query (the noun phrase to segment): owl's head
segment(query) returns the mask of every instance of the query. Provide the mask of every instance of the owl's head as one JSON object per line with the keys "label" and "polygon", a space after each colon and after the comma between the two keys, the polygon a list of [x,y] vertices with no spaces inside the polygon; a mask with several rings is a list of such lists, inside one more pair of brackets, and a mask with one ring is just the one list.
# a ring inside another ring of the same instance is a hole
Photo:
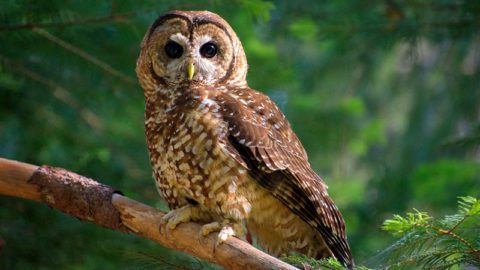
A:
{"label": "owl's head", "polygon": [[149,89],[153,90],[158,87],[170,87],[186,83],[197,83],[206,85],[227,84],[245,84],[247,68],[246,58],[241,44],[235,33],[226,21],[216,14],[205,11],[172,11],[160,17],[155,21],[147,32],[141,45],[141,50],[136,69],[141,85],[146,91]]}

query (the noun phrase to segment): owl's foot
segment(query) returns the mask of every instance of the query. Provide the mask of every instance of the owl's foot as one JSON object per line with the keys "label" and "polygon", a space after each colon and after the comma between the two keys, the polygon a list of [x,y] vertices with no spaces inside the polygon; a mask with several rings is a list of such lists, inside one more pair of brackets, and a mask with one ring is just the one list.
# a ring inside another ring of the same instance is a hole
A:
{"label": "owl's foot", "polygon": [[233,226],[226,225],[228,226],[223,226],[218,234],[217,239],[217,245],[222,243],[226,241],[230,236],[237,236],[239,233],[235,231]]}
{"label": "owl's foot", "polygon": [[219,232],[215,244],[214,249],[215,251],[216,247],[226,241],[230,236],[235,236],[242,239],[245,237],[245,230],[241,224],[232,222],[228,220],[224,220],[223,222],[214,222],[207,224],[203,225],[200,232],[202,236],[206,236],[213,232]]}
{"label": "owl's foot", "polygon": [[210,223],[203,225],[200,231],[200,234],[205,237],[206,236],[213,232],[219,232],[221,229],[221,224],[218,222],[214,222]]}
{"label": "owl's foot", "polygon": [[[162,223],[161,229],[161,233],[168,235],[170,230],[174,230],[180,223],[185,223],[185,222],[201,220],[203,216],[200,207],[191,205],[187,205],[180,208],[172,210],[163,216],[161,221]],[[166,223],[165,227],[162,225]]]}

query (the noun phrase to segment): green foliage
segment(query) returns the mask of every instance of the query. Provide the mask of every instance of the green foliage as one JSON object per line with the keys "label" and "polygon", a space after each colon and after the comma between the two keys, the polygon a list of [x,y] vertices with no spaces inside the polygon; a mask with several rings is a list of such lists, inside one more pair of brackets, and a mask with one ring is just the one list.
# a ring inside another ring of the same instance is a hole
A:
{"label": "green foliage", "polygon": [[[480,137],[479,111],[480,97],[480,19],[480,1],[453,0],[431,1],[375,1],[367,5],[361,0],[319,1],[304,0],[286,1],[243,0],[107,1],[52,1],[2,0],[0,8],[0,156],[32,163],[60,166],[100,180],[134,198],[166,210],[166,204],[160,200],[152,182],[143,129],[144,96],[136,81],[134,70],[140,42],[147,28],[158,15],[172,9],[209,10],[218,13],[230,23],[242,40],[249,62],[249,85],[271,96],[285,113],[309,154],[310,163],[330,187],[329,192],[346,218],[348,237],[356,261],[361,263],[390,243],[393,237],[379,232],[380,225],[386,216],[416,207],[437,216],[450,212],[457,197],[461,195],[480,197],[479,153]],[[136,264],[123,253],[159,254],[167,261],[188,259],[147,242],[82,223],[44,207],[17,199],[1,197],[0,202],[0,236],[6,243],[0,254],[0,269],[96,269],[119,269]]]}
{"label": "green foliage", "polygon": [[407,213],[405,218],[399,215],[394,215],[393,219],[389,219],[384,222],[382,229],[391,233],[395,236],[402,236],[413,228],[417,226],[423,227],[426,226],[431,218],[426,212],[420,212],[414,208],[415,212],[413,213]]}
{"label": "green foliage", "polygon": [[383,229],[398,237],[402,238],[381,255],[384,262],[383,269],[462,269],[468,266],[480,267],[480,200],[473,197],[461,197],[459,201],[459,208],[456,214],[452,215],[448,215],[440,219],[435,219],[426,214],[416,210],[412,213],[407,213],[406,218],[395,214],[393,219],[386,220],[383,225]]}
{"label": "green foliage", "polygon": [[128,253],[127,256],[130,259],[135,262],[136,266],[141,269],[150,269],[175,270],[179,269],[200,270],[217,270],[221,269],[220,267],[206,263],[194,257],[190,257],[183,255],[178,255],[166,256],[163,254],[156,255],[156,254],[141,252],[136,252],[132,253]]}
{"label": "green foliage", "polygon": [[[318,260],[301,255],[292,255],[287,257],[282,257],[281,259],[286,262],[301,269],[306,269],[304,270],[310,269],[333,270],[346,270],[348,269],[341,265],[342,264],[333,258]],[[362,266],[356,266],[353,270],[369,270],[369,268]]]}
{"label": "green foliage", "polygon": [[314,40],[318,33],[318,30],[317,26],[314,21],[308,18],[300,18],[300,19],[292,23],[289,27],[289,29],[295,37],[301,39],[306,42]]}
{"label": "green foliage", "polygon": [[[426,163],[418,166],[412,176],[412,180],[416,185],[413,196],[415,200],[411,203],[416,205],[420,204],[439,207],[444,204],[446,199],[454,206],[458,194],[462,194],[476,196],[475,191],[480,190],[480,167],[478,162],[467,161],[463,160],[449,160],[444,159]],[[435,196],[435,194],[443,194],[443,196]]]}

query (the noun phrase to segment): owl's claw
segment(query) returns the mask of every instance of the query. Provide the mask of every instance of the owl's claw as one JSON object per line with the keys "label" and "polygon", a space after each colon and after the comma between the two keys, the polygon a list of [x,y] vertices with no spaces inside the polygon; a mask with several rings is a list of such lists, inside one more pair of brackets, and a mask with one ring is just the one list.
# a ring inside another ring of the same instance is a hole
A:
{"label": "owl's claw", "polygon": [[227,220],[221,223],[219,222],[214,222],[207,224],[203,225],[200,231],[202,236],[206,236],[213,232],[218,232],[218,234],[214,246],[214,252],[218,246],[226,241],[229,237],[234,236],[240,238],[244,238],[245,232],[242,225],[237,223],[232,223]]}
{"label": "owl's claw", "polygon": [[227,240],[230,236],[235,236],[237,235],[232,226],[223,226],[217,236],[217,245],[221,244]]}
{"label": "owl's claw", "polygon": [[197,209],[193,206],[189,205],[173,210],[172,210],[163,216],[161,220],[162,225],[160,226],[160,230],[162,234],[165,234],[168,238],[169,232],[169,231],[174,230],[177,226],[178,224],[188,222],[194,219],[195,214]]}
{"label": "owl's claw", "polygon": [[229,237],[234,236],[241,236],[241,232],[239,232],[237,233],[234,229],[233,225],[224,225],[219,232],[216,240],[214,245],[213,252],[215,253],[216,250],[218,246],[224,243]]}
{"label": "owl's claw", "polygon": [[218,222],[211,222],[213,223],[209,223],[202,226],[200,232],[201,236],[205,237],[206,236],[213,232],[218,232],[220,231],[222,227],[220,223]]}
{"label": "owl's claw", "polygon": [[[204,220],[209,215],[205,215],[198,206],[187,205],[180,208],[172,210],[163,216],[161,220],[160,232],[168,237],[170,231],[175,229],[180,223],[199,220]],[[225,220],[221,222],[215,221],[202,226],[200,233],[204,237],[213,232],[218,232],[217,238],[214,245],[214,252],[216,247],[225,242],[229,237],[234,236],[242,239],[245,238],[245,229],[241,224],[233,222],[229,220]]]}

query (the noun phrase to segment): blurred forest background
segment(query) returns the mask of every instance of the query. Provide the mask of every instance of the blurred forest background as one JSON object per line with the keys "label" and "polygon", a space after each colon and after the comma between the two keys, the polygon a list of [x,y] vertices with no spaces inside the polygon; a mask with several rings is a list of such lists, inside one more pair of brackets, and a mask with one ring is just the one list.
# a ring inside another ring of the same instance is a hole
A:
{"label": "blurred forest background", "polygon": [[[144,98],[133,72],[140,42],[147,29],[157,16],[170,9],[209,10],[218,13],[230,23],[242,40],[250,66],[248,79],[251,87],[263,91],[275,100],[286,115],[308,152],[312,166],[329,183],[329,192],[345,216],[350,241],[357,263],[368,263],[370,258],[393,243],[394,239],[380,229],[383,219],[417,208],[438,216],[455,211],[457,196],[480,196],[480,1],[456,0],[390,0],[367,2],[361,0],[321,1],[204,0],[176,1],[59,1],[3,0],[0,5],[0,156],[36,164],[46,164],[65,168],[101,181],[140,201],[165,209],[154,186],[145,145],[143,122]],[[5,245],[0,251],[0,269],[146,269],[152,267],[198,269],[209,266],[187,256],[167,250],[145,240],[111,231],[77,220],[45,206],[14,198],[0,197],[0,239]]]}

